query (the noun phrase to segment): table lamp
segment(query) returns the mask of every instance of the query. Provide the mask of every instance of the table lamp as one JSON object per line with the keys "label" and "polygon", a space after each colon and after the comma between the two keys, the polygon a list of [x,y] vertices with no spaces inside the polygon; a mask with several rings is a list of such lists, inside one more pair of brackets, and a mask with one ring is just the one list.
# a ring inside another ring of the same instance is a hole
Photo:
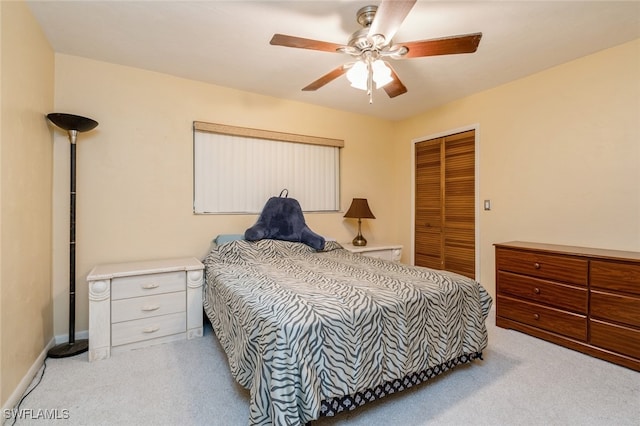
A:
{"label": "table lamp", "polygon": [[375,217],[371,211],[368,204],[367,199],[361,198],[354,198],[348,210],[343,217],[350,218],[358,218],[358,234],[351,243],[355,246],[366,246],[367,240],[363,236],[361,232],[361,219],[364,218],[375,219]]}

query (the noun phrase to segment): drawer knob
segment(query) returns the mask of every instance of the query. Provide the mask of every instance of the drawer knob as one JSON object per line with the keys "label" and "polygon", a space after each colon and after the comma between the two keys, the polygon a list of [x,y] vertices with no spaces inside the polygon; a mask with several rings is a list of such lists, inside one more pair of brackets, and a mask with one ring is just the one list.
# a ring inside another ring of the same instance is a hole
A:
{"label": "drawer knob", "polygon": [[540,316],[540,315],[536,313],[535,315],[534,313],[534,318],[535,320],[539,320]]}
{"label": "drawer knob", "polygon": [[154,289],[159,287],[159,284],[155,283],[148,283],[150,284],[145,284],[141,287],[144,289]]}
{"label": "drawer knob", "polygon": [[540,264],[536,262],[537,263],[534,263],[535,270],[536,269],[540,269],[541,265]]}
{"label": "drawer knob", "polygon": [[535,294],[540,294],[540,289],[538,288],[534,288],[534,290],[533,290]]}
{"label": "drawer knob", "polygon": [[153,327],[148,327],[143,329],[142,331],[145,333],[153,333],[159,330],[159,327],[157,326],[151,326]]}
{"label": "drawer knob", "polygon": [[142,307],[142,311],[144,311],[146,312],[158,310],[161,307],[158,305],[148,305]]}

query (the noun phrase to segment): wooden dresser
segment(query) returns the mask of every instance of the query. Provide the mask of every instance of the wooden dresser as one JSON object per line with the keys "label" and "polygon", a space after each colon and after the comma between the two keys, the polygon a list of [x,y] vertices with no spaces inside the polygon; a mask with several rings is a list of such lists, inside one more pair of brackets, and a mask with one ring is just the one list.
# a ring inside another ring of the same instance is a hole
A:
{"label": "wooden dresser", "polygon": [[525,242],[496,243],[496,326],[520,331],[611,362],[640,371],[640,253]]}

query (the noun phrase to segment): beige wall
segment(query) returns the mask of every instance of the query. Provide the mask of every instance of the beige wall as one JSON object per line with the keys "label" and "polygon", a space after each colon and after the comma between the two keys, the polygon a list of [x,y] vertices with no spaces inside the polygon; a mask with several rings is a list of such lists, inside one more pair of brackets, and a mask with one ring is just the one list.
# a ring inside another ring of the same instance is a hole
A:
{"label": "beige wall", "polygon": [[[77,200],[77,330],[87,330],[88,324],[86,276],[93,266],[100,263],[183,256],[204,257],[212,238],[221,233],[241,233],[255,222],[256,215],[192,215],[192,124],[195,120],[341,139],[346,142],[341,154],[342,175],[341,200],[344,209],[353,197],[367,197],[377,220],[365,221],[363,232],[371,240],[393,240],[394,206],[388,202],[394,191],[391,181],[392,162],[391,123],[348,113],[248,93],[132,68],[56,53],[55,110],[91,117],[100,123],[96,130],[78,135]],[[54,262],[55,334],[66,334],[68,238],[68,144],[65,134],[56,133],[54,145]],[[342,241],[350,241],[356,233],[357,224],[336,214],[306,214],[307,223],[315,231]]]}
{"label": "beige wall", "polygon": [[52,305],[51,294],[52,192],[53,154],[51,134],[44,116],[53,108],[54,68],[54,53],[24,2],[4,2],[0,3],[1,31],[1,48],[0,179],[0,395],[2,407],[52,338]]}
{"label": "beige wall", "polygon": [[640,251],[640,39],[565,64],[528,77],[457,101],[398,124],[396,159],[396,205],[403,207],[395,212],[397,222],[405,225],[398,234],[399,241],[409,247],[412,240],[411,218],[412,156],[412,140],[474,124],[479,124],[479,200],[491,199],[493,210],[480,212],[480,281],[490,292],[495,293],[493,243],[518,240]]}
{"label": "beige wall", "polygon": [[[197,120],[344,139],[342,185],[343,208],[355,196],[368,197],[377,220],[365,221],[363,231],[370,240],[401,242],[406,249],[403,261],[409,262],[412,243],[412,140],[462,127],[478,125],[480,200],[492,199],[493,211],[480,213],[480,281],[494,294],[493,242],[525,240],[640,251],[639,128],[638,41],[610,49],[464,99],[406,121],[394,123],[238,91],[151,72],[60,54],[56,55],[56,110],[88,115],[101,123],[95,131],[80,135],[78,149],[78,330],[87,329],[86,287],[82,283],[92,266],[99,263],[187,255],[204,256],[211,238],[219,233],[241,232],[255,221],[255,215],[193,216],[192,211],[192,120]],[[55,137],[54,258],[55,334],[65,333],[66,305],[68,146],[65,135]],[[313,214],[306,217],[312,229],[342,241],[351,240],[355,226],[337,214]]]}

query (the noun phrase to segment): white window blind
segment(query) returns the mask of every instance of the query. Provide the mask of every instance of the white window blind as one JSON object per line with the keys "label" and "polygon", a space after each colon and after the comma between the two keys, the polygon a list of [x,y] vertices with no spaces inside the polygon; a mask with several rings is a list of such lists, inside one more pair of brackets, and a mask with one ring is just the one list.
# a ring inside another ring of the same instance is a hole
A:
{"label": "white window blind", "polygon": [[[194,122],[194,212],[202,214],[211,213],[259,213],[268,199],[273,196],[278,196],[283,189],[287,189],[289,197],[297,199],[304,211],[339,211],[339,151],[342,141],[228,126]],[[311,138],[304,142],[295,141],[296,137]]]}

